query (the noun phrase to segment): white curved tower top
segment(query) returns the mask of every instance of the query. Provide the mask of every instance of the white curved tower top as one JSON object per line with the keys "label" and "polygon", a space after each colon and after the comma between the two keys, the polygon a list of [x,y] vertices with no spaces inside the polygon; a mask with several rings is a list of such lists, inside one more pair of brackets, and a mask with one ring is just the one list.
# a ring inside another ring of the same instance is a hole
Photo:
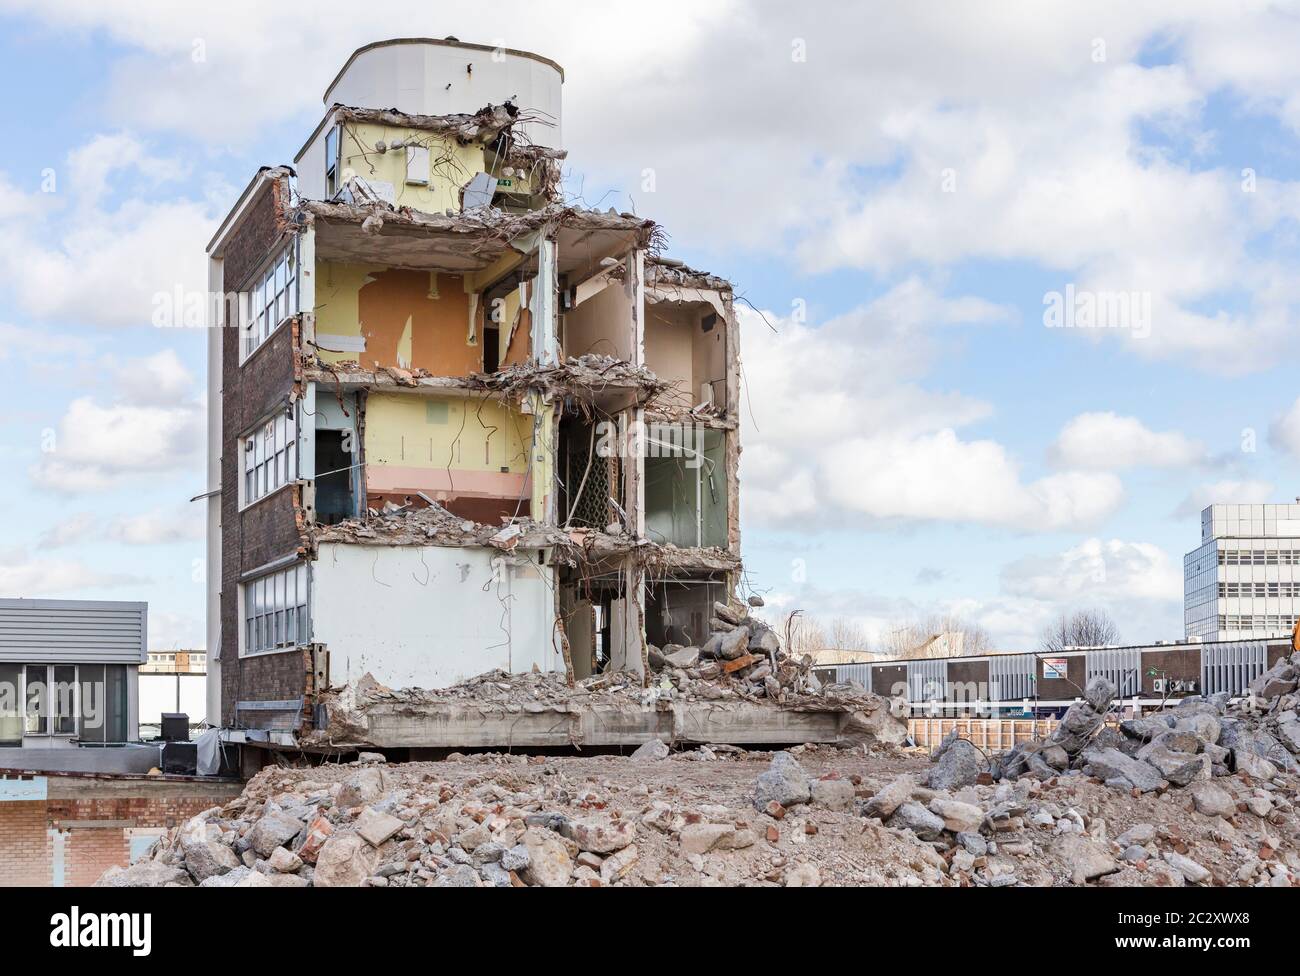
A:
{"label": "white curved tower top", "polygon": [[324,92],[325,106],[339,103],[355,107],[398,110],[410,114],[442,115],[474,112],[488,104],[499,104],[509,99],[554,124],[526,126],[526,132],[535,143],[560,148],[561,91],[564,75],[562,67],[550,59],[526,51],[460,42],[456,39],[400,38],[371,43],[357,49]]}

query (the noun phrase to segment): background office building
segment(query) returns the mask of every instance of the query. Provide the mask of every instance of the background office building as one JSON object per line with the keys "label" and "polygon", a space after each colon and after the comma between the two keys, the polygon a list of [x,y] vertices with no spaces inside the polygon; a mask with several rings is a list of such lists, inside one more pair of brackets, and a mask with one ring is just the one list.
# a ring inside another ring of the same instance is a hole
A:
{"label": "background office building", "polygon": [[1232,640],[1290,635],[1300,610],[1300,504],[1215,504],[1202,511],[1202,545],[1185,556],[1185,637],[1207,640]]}
{"label": "background office building", "polygon": [[138,740],[138,668],[146,661],[147,605],[142,602],[0,599],[0,747],[47,748],[114,745]]}

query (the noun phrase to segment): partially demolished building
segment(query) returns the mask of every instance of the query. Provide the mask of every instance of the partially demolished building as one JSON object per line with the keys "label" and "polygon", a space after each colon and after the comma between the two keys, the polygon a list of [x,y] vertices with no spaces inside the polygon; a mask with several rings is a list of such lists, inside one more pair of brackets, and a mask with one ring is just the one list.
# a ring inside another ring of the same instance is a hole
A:
{"label": "partially demolished building", "polygon": [[322,693],[370,677],[381,686],[439,688],[489,670],[563,672],[571,682],[604,670],[648,675],[648,645],[702,643],[714,601],[727,599],[739,571],[737,326],[730,284],[660,256],[662,232],[649,218],[566,203],[561,193],[560,67],[544,57],[447,40],[388,40],[356,51],[324,94],[327,111],[291,166],[265,167],[254,177],[209,244],[210,291],[220,297],[209,339],[209,583],[210,711],[237,740],[293,745],[325,724]]}

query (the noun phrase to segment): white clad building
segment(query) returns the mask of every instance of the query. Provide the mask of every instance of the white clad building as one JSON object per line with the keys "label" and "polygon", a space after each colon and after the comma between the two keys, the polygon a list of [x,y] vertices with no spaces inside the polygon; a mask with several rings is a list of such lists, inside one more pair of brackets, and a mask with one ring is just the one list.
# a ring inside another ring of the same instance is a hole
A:
{"label": "white clad building", "polygon": [[1214,504],[1202,511],[1202,545],[1185,555],[1185,636],[1205,640],[1234,640],[1290,635],[1300,611],[1300,503],[1292,504]]}

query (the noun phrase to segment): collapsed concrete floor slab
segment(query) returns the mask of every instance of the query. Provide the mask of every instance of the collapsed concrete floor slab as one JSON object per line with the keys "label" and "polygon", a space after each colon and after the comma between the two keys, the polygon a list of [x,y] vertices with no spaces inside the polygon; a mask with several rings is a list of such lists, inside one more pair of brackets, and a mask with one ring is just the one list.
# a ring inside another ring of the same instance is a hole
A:
{"label": "collapsed concrete floor slab", "polygon": [[813,693],[791,695],[779,702],[749,698],[728,687],[714,684],[702,690],[715,698],[686,698],[663,686],[642,687],[636,674],[605,674],[567,686],[562,675],[493,672],[447,689],[388,689],[367,680],[325,695],[324,706],[328,721],[323,729],[299,736],[304,749],[518,749],[560,747],[637,747],[655,738],[670,744],[785,745],[812,742],[847,746],[873,742],[896,744],[907,738],[905,712],[899,705],[849,684],[828,686]]}

